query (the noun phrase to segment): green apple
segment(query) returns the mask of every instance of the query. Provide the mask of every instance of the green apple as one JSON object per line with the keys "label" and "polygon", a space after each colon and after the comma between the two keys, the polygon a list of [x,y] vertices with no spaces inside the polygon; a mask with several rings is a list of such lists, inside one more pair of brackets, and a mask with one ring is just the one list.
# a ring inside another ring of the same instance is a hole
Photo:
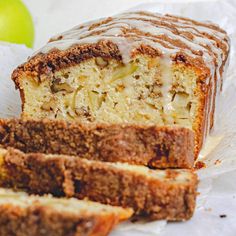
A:
{"label": "green apple", "polygon": [[28,10],[21,0],[0,0],[0,40],[3,41],[7,41],[12,43],[23,44],[24,44],[29,47],[33,47],[34,37],[34,27],[32,19],[30,14]]}

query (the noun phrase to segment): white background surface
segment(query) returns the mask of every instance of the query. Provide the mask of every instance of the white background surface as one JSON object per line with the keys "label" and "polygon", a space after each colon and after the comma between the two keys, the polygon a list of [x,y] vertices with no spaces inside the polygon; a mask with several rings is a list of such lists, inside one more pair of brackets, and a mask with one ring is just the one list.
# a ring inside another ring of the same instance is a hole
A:
{"label": "white background surface", "polygon": [[[113,15],[142,3],[159,2],[193,2],[198,0],[131,0],[23,0],[28,7],[32,14],[36,28],[36,35],[35,48],[39,48],[45,44],[51,36],[69,29],[78,24],[89,20]],[[213,0],[209,0],[206,2],[215,1]]]}
{"label": "white background surface", "polygon": [[47,42],[48,39],[53,35],[73,27],[78,24],[89,20],[111,15],[115,14],[120,11],[123,11],[140,3],[149,2],[151,1],[147,0],[23,0],[30,10],[33,16],[36,27],[36,36],[35,47],[37,48]]}
{"label": "white background surface", "polygon": [[[236,236],[236,175],[235,168],[236,152],[235,153],[236,114],[231,118],[232,107],[235,103],[236,99],[236,91],[232,81],[236,81],[236,73],[233,71],[236,66],[235,55],[234,50],[232,54],[234,64],[231,60],[231,70],[227,78],[232,90],[226,90],[225,95],[227,101],[222,105],[220,126],[226,125],[226,130],[220,128],[220,132],[225,132],[224,145],[219,147],[210,157],[213,159],[218,158],[226,160],[226,166],[222,165],[218,167],[213,166],[204,172],[200,173],[203,177],[210,173],[211,178],[205,178],[202,182],[205,186],[201,188],[206,192],[210,191],[208,195],[204,194],[200,194],[200,199],[204,204],[200,204],[192,220],[184,223],[174,223],[168,224],[160,234],[156,233],[162,228],[156,225],[156,231],[154,225],[148,227],[152,232],[147,233],[147,227],[144,232],[137,230],[132,236],[156,235],[165,236],[200,236],[204,235],[211,236],[216,236],[220,235],[227,236]],[[100,17],[114,14],[132,7],[140,3],[155,2],[159,1],[145,0],[61,0],[24,0],[32,13],[36,27],[36,39],[35,48],[42,46],[52,35],[65,30],[81,22]],[[24,60],[31,52],[24,48],[13,47],[10,49],[4,46],[0,46],[0,79],[2,86],[6,88],[1,90],[0,95],[1,102],[0,116],[2,116],[1,112],[5,109],[5,115],[10,116],[14,113],[19,111],[19,98],[14,89],[13,84],[4,83],[10,75],[12,69]],[[235,31],[236,33],[236,10],[226,5],[229,3],[224,4],[225,9],[218,4],[212,5],[208,3],[208,8],[201,8],[201,4],[196,8],[191,5],[181,9],[181,14],[209,18],[213,18],[224,27],[228,29],[232,39],[236,38]],[[114,236],[131,236],[130,232],[120,230]],[[172,11],[176,9],[171,4],[164,7],[169,11]],[[161,11],[165,9],[160,6],[155,5],[155,11]],[[219,218],[223,214],[228,216],[225,218]],[[228,172],[220,175],[218,174],[227,170]],[[153,4],[145,8],[153,8]],[[172,2],[184,2],[182,1],[176,1],[172,0]],[[166,224],[162,222],[162,227]],[[232,134],[233,138],[228,137]],[[166,0],[158,2],[166,2]],[[235,0],[230,1],[236,3]],[[235,160],[230,164],[233,159]]]}

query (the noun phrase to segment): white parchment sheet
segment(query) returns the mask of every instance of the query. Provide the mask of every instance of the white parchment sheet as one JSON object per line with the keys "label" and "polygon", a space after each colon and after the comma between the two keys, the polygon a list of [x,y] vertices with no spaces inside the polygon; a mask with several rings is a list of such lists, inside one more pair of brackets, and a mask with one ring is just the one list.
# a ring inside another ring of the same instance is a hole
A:
{"label": "white parchment sheet", "polygon": [[[164,221],[156,221],[148,223],[132,223],[126,222],[117,227],[115,231],[111,233],[111,236],[154,236],[158,235],[163,236],[203,236],[201,235],[214,236],[222,235],[229,236],[236,236],[236,0],[220,1],[205,1],[189,3],[164,3],[157,3],[153,2],[137,6],[134,10],[147,10],[162,13],[169,13],[189,17],[198,20],[210,20],[218,24],[227,31],[231,39],[231,51],[229,67],[225,79],[223,91],[218,102],[216,113],[216,122],[214,130],[212,131],[199,158],[206,163],[207,167],[198,171],[200,181],[199,188],[200,193],[197,200],[197,208],[193,218],[189,222],[175,223],[168,223]],[[20,45],[0,43],[0,117],[15,117],[20,114],[21,104],[19,95],[10,79],[10,74],[15,67],[26,60],[28,56],[32,54],[32,50]]]}

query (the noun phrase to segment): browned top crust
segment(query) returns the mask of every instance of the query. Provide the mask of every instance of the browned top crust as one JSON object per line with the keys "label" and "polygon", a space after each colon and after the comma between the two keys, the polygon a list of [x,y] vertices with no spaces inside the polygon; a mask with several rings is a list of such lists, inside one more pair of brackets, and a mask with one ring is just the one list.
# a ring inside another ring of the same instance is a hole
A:
{"label": "browned top crust", "polygon": [[192,168],[194,163],[194,133],[190,129],[178,127],[174,127],[135,125],[89,124],[82,124],[78,122],[68,122],[57,120],[31,120],[12,119],[8,120],[0,120],[0,144],[4,147],[13,147],[21,150],[25,152],[36,152],[54,154],[59,154],[76,155],[83,158],[113,162],[126,162],[132,164],[146,165],[153,168]]}
{"label": "browned top crust", "polygon": [[[225,31],[220,28],[216,25],[206,22],[199,22],[185,18],[167,15],[161,15],[148,12],[130,12],[80,25],[66,32],[51,39],[49,43],[36,54],[26,63],[22,65],[15,70],[12,77],[18,87],[19,83],[18,79],[23,72],[31,76],[49,75],[55,71],[64,68],[75,65],[86,59],[99,56],[120,61],[129,55],[131,60],[136,54],[145,54],[154,57],[168,54],[177,63],[182,63],[199,68],[204,78],[211,73],[208,63],[213,64],[209,66],[222,67],[220,61],[225,62],[228,56],[229,46],[229,39]],[[128,46],[122,50],[123,45]],[[122,47],[118,46],[123,43]]]}

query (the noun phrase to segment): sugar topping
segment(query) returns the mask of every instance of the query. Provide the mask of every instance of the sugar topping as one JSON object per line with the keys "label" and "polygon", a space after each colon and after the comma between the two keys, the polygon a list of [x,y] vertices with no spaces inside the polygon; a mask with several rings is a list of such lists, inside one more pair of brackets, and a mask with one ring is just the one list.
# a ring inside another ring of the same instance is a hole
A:
{"label": "sugar topping", "polygon": [[[216,29],[214,25],[205,23],[198,25],[189,20],[177,19],[170,16],[162,16],[158,14],[143,12],[132,12],[130,13],[125,13],[115,16],[112,18],[102,19],[77,26],[68,31],[67,31],[52,38],[53,41],[46,45],[41,51],[46,53],[53,48],[57,47],[62,50],[74,45],[75,44],[97,43],[100,40],[112,40],[119,47],[122,57],[127,58],[127,53],[130,56],[131,51],[120,49],[124,44],[132,45],[131,50],[134,49],[143,43],[149,45],[163,53],[174,54],[182,49],[192,57],[201,55],[206,63],[212,63],[212,51],[218,55],[222,55],[223,60],[226,56],[220,47],[217,46],[216,40],[220,40],[228,48],[226,34]],[[170,41],[172,40],[176,40],[182,43],[182,46]],[[214,37],[216,39],[211,39],[203,34],[207,34]],[[164,35],[170,39],[168,40],[159,37]],[[191,37],[184,33],[186,32],[191,32]],[[136,33],[134,30],[140,31]],[[211,50],[206,47],[209,46]]]}
{"label": "sugar topping", "polygon": [[201,58],[210,70],[212,75],[219,75],[219,70],[223,61],[226,56],[223,49],[218,45],[220,41],[228,49],[228,42],[227,35],[213,24],[196,22],[188,19],[166,15],[164,16],[156,13],[142,12],[129,12],[118,15],[111,18],[105,18],[83,24],[75,27],[70,30],[56,36],[44,47],[39,51],[45,53],[49,52],[52,48],[57,48],[61,50],[65,50],[74,45],[91,44],[96,43],[102,40],[108,40],[117,45],[124,63],[127,63],[132,60],[131,55],[133,50],[137,48],[142,44],[147,45],[159,51],[163,54],[173,55],[179,52],[183,52],[193,58]]}

